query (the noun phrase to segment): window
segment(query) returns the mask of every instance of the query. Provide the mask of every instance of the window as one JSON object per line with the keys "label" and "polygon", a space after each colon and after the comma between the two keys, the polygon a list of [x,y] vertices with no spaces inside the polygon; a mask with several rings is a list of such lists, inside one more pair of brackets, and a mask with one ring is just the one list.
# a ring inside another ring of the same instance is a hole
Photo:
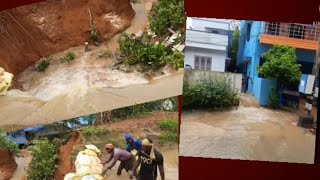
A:
{"label": "window", "polygon": [[250,25],[248,22],[247,27],[246,32],[247,30],[246,34],[246,38],[248,42],[250,39],[251,23]]}
{"label": "window", "polygon": [[212,58],[210,57],[199,56],[195,56],[195,66],[194,66],[196,70],[211,70],[212,60]]}
{"label": "window", "polygon": [[301,39],[304,39],[305,31],[305,30],[304,26],[297,24],[291,24],[290,26],[289,33],[289,37]]}
{"label": "window", "polygon": [[271,35],[279,35],[280,27],[280,23],[278,22],[271,22],[267,24],[267,33]]}

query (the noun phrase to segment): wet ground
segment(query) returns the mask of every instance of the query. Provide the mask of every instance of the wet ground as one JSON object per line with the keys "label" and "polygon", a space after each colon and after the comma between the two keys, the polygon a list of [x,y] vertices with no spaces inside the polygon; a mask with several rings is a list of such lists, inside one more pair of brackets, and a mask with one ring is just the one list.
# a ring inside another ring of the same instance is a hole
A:
{"label": "wet ground", "polygon": [[[52,122],[71,118],[98,112],[105,111],[141,103],[179,95],[182,93],[183,68],[174,73],[168,73],[164,70],[165,74],[154,78],[151,80],[147,79],[141,74],[137,72],[127,73],[109,68],[115,62],[114,58],[109,58],[105,59],[97,58],[98,54],[106,47],[114,53],[117,49],[119,35],[99,47],[91,47],[92,51],[84,53],[84,46],[71,48],[63,52],[53,55],[57,59],[70,51],[75,53],[76,58],[73,62],[61,64],[57,62],[53,62],[49,67],[45,73],[34,72],[31,67],[19,75],[19,79],[25,91],[15,90],[9,91],[7,95],[0,97],[0,128],[10,129],[11,130],[43,124],[47,124]],[[132,22],[132,26],[125,31],[129,33],[136,33],[143,27],[147,20],[148,12],[145,5],[150,1],[143,1],[143,3],[137,3],[133,5],[136,15]]]}
{"label": "wet ground", "polygon": [[314,163],[315,141],[315,136],[306,129],[299,127],[295,125],[298,119],[298,113],[279,110],[270,110],[265,108],[259,107],[254,98],[248,95],[242,95],[242,100],[239,108],[233,110],[221,112],[195,111],[185,111],[182,113],[180,137],[180,156],[206,157],[229,159],[255,160],[285,162],[308,163]]}

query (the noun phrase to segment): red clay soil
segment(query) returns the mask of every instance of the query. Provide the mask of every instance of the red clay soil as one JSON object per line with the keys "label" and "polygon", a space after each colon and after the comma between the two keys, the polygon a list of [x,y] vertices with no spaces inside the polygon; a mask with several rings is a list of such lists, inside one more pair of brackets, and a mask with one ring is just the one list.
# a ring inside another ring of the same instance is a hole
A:
{"label": "red clay soil", "polygon": [[150,129],[151,129],[156,126],[154,125],[156,124],[163,120],[173,118],[178,119],[178,113],[174,112],[160,112],[156,113],[152,113],[151,115],[144,116],[140,118],[132,118],[125,120],[123,120],[105,125],[101,126],[104,127],[105,127],[113,131],[126,132],[140,131],[138,130],[142,131]]}
{"label": "red clay soil", "polygon": [[17,162],[16,164],[14,157],[10,154],[11,153],[7,150],[0,149],[0,179],[3,180],[7,180],[11,179],[12,176],[17,167]]}
{"label": "red clay soil", "polygon": [[[55,0],[49,0],[47,1],[6,10],[0,12],[0,67],[3,67],[7,71],[16,75],[22,72],[28,67],[32,65],[42,57],[62,51],[66,50],[71,47],[81,45],[90,38],[89,28],[90,28],[88,9],[90,9],[92,16],[98,30],[100,39],[103,40],[106,35],[112,36],[123,31],[131,25],[131,21],[135,15],[135,13],[129,1],[130,0],[63,0],[59,1]],[[121,20],[119,27],[114,26],[110,19],[106,19],[105,15],[110,13],[113,15],[117,15]]]}
{"label": "red clay soil", "polygon": [[72,135],[68,143],[67,144],[60,147],[60,153],[59,157],[61,158],[58,164],[59,166],[58,170],[56,171],[55,178],[57,180],[63,180],[65,175],[71,172],[74,172],[75,170],[75,166],[73,161],[69,158],[71,155],[73,151],[73,149],[78,142],[79,138],[79,134],[76,130]]}

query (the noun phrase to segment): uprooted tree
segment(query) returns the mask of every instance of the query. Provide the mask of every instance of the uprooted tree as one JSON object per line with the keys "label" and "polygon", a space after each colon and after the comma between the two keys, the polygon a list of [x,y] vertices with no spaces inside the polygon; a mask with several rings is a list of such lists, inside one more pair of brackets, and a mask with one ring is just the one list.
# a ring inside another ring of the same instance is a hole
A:
{"label": "uprooted tree", "polygon": [[285,87],[298,87],[300,80],[302,74],[300,68],[301,65],[296,62],[297,58],[296,56],[296,52],[295,48],[284,46],[277,45],[272,48],[264,54],[262,55],[262,59],[265,59],[265,63],[261,66],[257,68],[259,75],[263,77],[263,78],[272,79],[277,81],[277,85],[276,89],[281,92],[279,92],[279,100],[280,106],[282,103],[281,97]]}

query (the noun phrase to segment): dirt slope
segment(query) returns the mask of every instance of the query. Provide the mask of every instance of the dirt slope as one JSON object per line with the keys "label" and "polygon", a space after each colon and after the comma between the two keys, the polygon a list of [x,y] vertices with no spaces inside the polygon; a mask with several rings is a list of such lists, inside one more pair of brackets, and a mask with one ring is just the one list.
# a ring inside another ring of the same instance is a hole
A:
{"label": "dirt slope", "polygon": [[37,61],[42,57],[65,50],[73,46],[84,44],[85,41],[89,39],[89,27],[90,29],[88,9],[91,11],[92,17],[96,24],[99,34],[101,40],[106,36],[112,36],[124,30],[129,27],[135,14],[133,8],[128,0],[49,0],[44,2],[20,7],[0,12],[0,47],[0,67],[4,67],[7,71],[16,75],[18,74]]}
{"label": "dirt slope", "polygon": [[0,179],[3,180],[9,180],[16,169],[17,168],[17,164],[14,159],[13,157],[8,150],[6,150],[0,149]]}
{"label": "dirt slope", "polygon": [[69,173],[74,171],[75,167],[74,162],[69,158],[73,151],[74,146],[78,143],[79,137],[79,133],[75,131],[67,144],[60,147],[60,156],[59,167],[55,175],[55,179],[58,180],[63,180],[65,175]]}

